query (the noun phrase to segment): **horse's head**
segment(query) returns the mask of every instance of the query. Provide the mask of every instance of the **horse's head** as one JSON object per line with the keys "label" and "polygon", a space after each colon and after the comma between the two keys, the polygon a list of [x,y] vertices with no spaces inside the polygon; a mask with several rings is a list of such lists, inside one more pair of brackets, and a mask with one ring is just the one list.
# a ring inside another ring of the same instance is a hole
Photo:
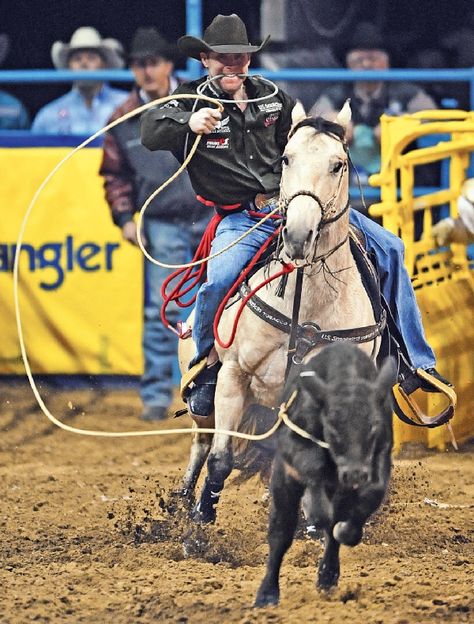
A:
{"label": "horse's head", "polygon": [[348,157],[344,138],[346,129],[351,117],[350,105],[347,101],[333,123],[320,117],[316,118],[307,117],[301,105],[296,105],[293,114],[293,124],[282,160],[281,197],[286,223],[283,232],[284,250],[287,256],[297,264],[311,262],[321,229],[328,222],[332,222],[334,216],[343,211],[348,199]]}

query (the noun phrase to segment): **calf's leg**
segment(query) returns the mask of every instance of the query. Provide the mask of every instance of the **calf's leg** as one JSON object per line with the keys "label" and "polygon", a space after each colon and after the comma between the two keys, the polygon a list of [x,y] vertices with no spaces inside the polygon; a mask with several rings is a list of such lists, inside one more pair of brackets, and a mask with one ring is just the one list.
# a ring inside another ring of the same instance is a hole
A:
{"label": "calf's leg", "polygon": [[269,552],[266,574],[260,586],[255,600],[254,607],[261,607],[279,604],[279,572],[284,555],[292,543],[298,520],[299,505],[304,489],[301,483],[297,481],[286,473],[282,461],[277,459],[274,466],[271,487],[272,501],[268,534]]}
{"label": "calf's leg", "polygon": [[319,589],[327,590],[337,585],[340,572],[340,568],[339,553],[340,545],[333,537],[332,532],[326,531],[325,536],[325,541],[323,557],[319,565],[318,574],[317,585]]}

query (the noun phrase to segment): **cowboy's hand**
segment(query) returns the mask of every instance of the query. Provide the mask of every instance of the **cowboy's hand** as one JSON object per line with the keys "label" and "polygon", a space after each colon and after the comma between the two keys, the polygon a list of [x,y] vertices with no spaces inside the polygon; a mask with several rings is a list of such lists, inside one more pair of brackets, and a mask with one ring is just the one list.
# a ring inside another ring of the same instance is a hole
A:
{"label": "cowboy's hand", "polygon": [[189,120],[189,126],[192,131],[197,134],[210,134],[216,127],[221,119],[221,115],[220,111],[209,107],[205,107],[192,114]]}
{"label": "cowboy's hand", "polygon": [[432,234],[438,246],[443,246],[452,241],[452,236],[455,226],[454,220],[449,217],[442,220],[433,226],[432,230]]}
{"label": "cowboy's hand", "polygon": [[[136,246],[138,246],[138,241],[137,226],[134,221],[127,221],[122,227],[122,235],[123,239],[127,241]],[[146,246],[147,242],[145,238],[142,233],[141,239],[144,246]]]}

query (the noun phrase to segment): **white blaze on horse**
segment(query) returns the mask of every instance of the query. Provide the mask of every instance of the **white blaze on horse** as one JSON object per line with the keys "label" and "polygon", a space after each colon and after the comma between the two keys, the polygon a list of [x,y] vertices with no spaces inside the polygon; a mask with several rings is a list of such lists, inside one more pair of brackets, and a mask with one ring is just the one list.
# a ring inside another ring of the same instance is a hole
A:
{"label": "white blaze on horse", "polygon": [[[283,263],[291,262],[303,274],[298,323],[334,333],[357,335],[359,330],[368,330],[366,338],[358,342],[361,349],[374,358],[380,346],[380,327],[376,322],[372,306],[352,254],[349,239],[349,171],[347,150],[344,137],[351,115],[350,106],[346,103],[333,123],[322,119],[307,118],[301,105],[293,110],[293,124],[283,158],[280,202],[285,221],[279,254],[250,278],[249,287],[254,288],[267,277],[280,271]],[[223,430],[238,430],[246,409],[256,403],[271,407],[276,405],[284,385],[290,336],[257,315],[247,306],[242,313],[232,345],[227,350],[215,345],[222,365],[217,382],[214,417],[195,418],[198,427],[214,426]],[[215,508],[225,481],[233,467],[233,446],[231,436],[222,434],[197,434],[193,443],[190,460],[184,481],[184,491],[191,495],[207,456],[208,473],[194,517],[203,522],[212,522],[215,518]],[[288,276],[283,298],[275,293],[275,281],[258,291],[258,297],[271,309],[287,318],[292,316],[298,270],[293,270]],[[230,335],[235,319],[237,304],[224,311],[219,326],[219,334],[225,338]],[[310,350],[312,355],[325,344],[317,342]],[[182,353],[181,362],[188,363],[192,354]],[[182,350],[192,346],[191,340],[182,342]]]}

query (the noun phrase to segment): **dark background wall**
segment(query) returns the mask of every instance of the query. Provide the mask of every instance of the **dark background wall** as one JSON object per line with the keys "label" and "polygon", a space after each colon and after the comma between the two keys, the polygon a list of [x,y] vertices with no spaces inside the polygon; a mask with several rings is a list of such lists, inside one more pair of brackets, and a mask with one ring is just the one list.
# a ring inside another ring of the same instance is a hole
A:
{"label": "dark background wall", "polygon": [[[11,50],[2,68],[51,68],[50,48],[55,40],[68,41],[76,28],[86,25],[94,26],[106,37],[117,37],[127,49],[133,33],[138,26],[154,25],[172,41],[185,33],[185,0],[159,0],[147,1],[123,0],[0,0],[0,32],[9,33],[11,40]],[[403,67],[413,50],[419,47],[436,47],[445,32],[462,26],[468,14],[473,11],[474,3],[470,0],[365,0],[287,0],[290,10],[288,33],[290,41],[296,36],[296,43],[312,42],[316,36],[300,9],[302,5],[317,13],[320,22],[329,27],[338,22],[351,5],[357,5],[351,23],[338,38],[350,36],[355,21],[368,20],[378,23],[390,43],[395,64]],[[251,41],[260,41],[260,0],[203,0],[203,22],[205,27],[217,13],[238,13],[247,23]],[[43,104],[68,90],[66,85],[7,85],[7,89],[22,99],[33,115]],[[179,66],[184,67],[184,58]],[[455,67],[455,58],[450,65]]]}

